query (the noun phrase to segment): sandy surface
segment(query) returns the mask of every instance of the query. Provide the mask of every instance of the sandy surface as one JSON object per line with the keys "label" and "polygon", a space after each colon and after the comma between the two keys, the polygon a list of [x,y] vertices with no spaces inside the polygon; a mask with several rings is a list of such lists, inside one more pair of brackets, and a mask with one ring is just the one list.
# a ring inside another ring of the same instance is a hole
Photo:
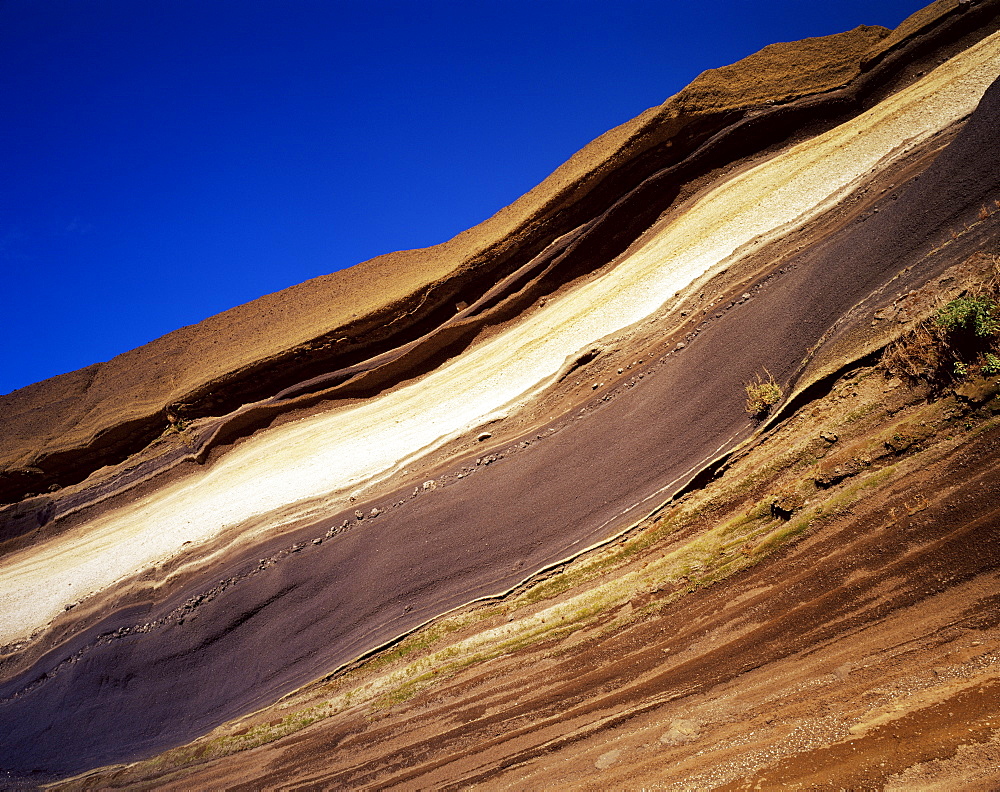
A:
{"label": "sandy surface", "polygon": [[[623,564],[588,582],[584,565],[571,571],[576,587],[468,612],[472,626],[439,631],[395,663],[374,663],[248,717],[164,761],[95,777],[90,788],[113,788],[148,777],[157,788],[250,790],[263,788],[706,789],[798,788],[989,789],[995,780],[1000,684],[997,517],[1000,499],[995,470],[1000,454],[998,423],[965,413],[954,399],[933,405],[898,383],[887,389],[884,373],[863,368],[843,378],[701,492],[647,522],[647,530],[660,533],[653,545],[608,549]],[[815,526],[780,552],[716,585],[696,585],[699,564],[709,567],[765,543],[772,524],[741,539],[731,532],[763,496],[792,487],[860,451],[880,447],[879,438],[922,422],[944,422],[928,442],[881,458],[838,487],[811,491],[792,522],[815,514]],[[318,710],[331,703],[331,716],[278,741],[212,761],[211,749]],[[183,771],[161,775],[176,762]],[[482,650],[478,662],[462,662]]]}
{"label": "sandy surface", "polygon": [[[509,310],[468,348],[365,400],[341,403],[215,449],[209,466],[151,481],[86,514],[47,540],[44,523],[0,560],[0,643],[22,642],[0,662],[0,770],[56,775],[141,756],[194,738],[475,597],[494,594],[626,527],[758,426],[743,412],[743,385],[766,367],[788,391],[813,382],[809,359],[838,370],[886,339],[877,307],[932,300],[923,284],[997,241],[997,214],[986,210],[1000,189],[995,162],[1000,87],[994,87],[964,129],[960,124],[1000,72],[999,33],[969,48],[844,124],[730,167],[692,180],[663,216],[609,230],[665,181],[647,179],[612,211],[590,216],[574,202],[588,226],[563,239],[576,262],[540,304],[518,315]],[[949,483],[924,519],[903,527],[892,518],[897,490],[885,495],[890,517],[871,511],[834,537],[809,544],[779,575],[790,596],[775,597],[764,566],[729,590],[709,592],[679,621],[594,644],[532,692],[519,683],[491,693],[491,710],[461,714],[482,746],[469,754],[454,751],[465,731],[419,718],[394,736],[346,723],[361,751],[326,769],[310,764],[323,750],[274,754],[275,771],[323,785],[421,781],[433,785],[492,779],[501,764],[515,788],[555,781],[531,763],[552,749],[574,757],[578,785],[652,778],[639,744],[620,729],[673,696],[740,678],[757,649],[776,676],[799,679],[758,699],[732,694],[733,711],[786,697],[796,703],[803,670],[793,656],[898,609],[898,622],[862,640],[862,647],[905,632],[907,618],[925,619],[928,652],[939,621],[987,596],[994,555],[966,551],[995,526],[994,437],[985,435],[964,455],[949,457],[930,476]],[[753,59],[794,97],[852,80],[860,58],[889,58],[884,30],[860,29],[844,36],[770,48]],[[327,321],[312,313],[323,290],[309,285],[216,321],[218,344],[271,317],[276,333],[233,352],[239,358],[310,334]],[[933,739],[910,760],[854,775],[842,747],[798,761],[788,752],[743,768],[763,783],[812,778],[817,766],[849,785],[900,772],[935,778]],[[682,128],[642,117],[593,144],[610,169],[598,180],[585,156],[555,174],[553,184],[601,192],[644,156],[641,130]],[[874,593],[855,585],[881,539],[890,542],[894,583]],[[943,568],[974,584],[937,613],[922,584]],[[845,725],[876,756],[891,716],[874,706]],[[676,711],[658,745],[687,745],[712,715]],[[109,369],[70,375],[65,392],[41,383],[33,395],[98,396]],[[456,247],[434,251],[438,296],[417,295],[449,308]],[[983,13],[943,2],[908,22],[916,31]],[[512,209],[492,229],[506,228],[509,263],[533,250]],[[698,78],[707,103],[732,101],[711,86],[738,85],[745,68]],[[177,361],[148,392],[154,402],[164,387],[187,388],[190,362]],[[109,417],[99,398],[65,439],[70,445]],[[934,694],[978,719],[962,685]],[[538,613],[535,626],[572,617],[577,599]],[[139,400],[119,415],[121,432],[148,407]],[[196,376],[229,377],[224,354]],[[208,400],[250,395],[235,385],[203,394]],[[161,343],[205,342],[205,326]],[[754,134],[754,111],[725,134]],[[711,135],[710,114],[693,126],[695,143]],[[992,696],[989,677],[971,669],[967,680]],[[661,666],[660,645],[681,662],[669,676]],[[262,783],[237,766],[225,784]],[[478,231],[453,244],[471,252],[485,238]],[[535,207],[559,192],[552,184],[526,200]],[[865,652],[847,642],[839,653],[857,663]],[[816,71],[792,75],[801,60],[818,59]],[[829,574],[815,578],[814,559],[831,559]],[[301,323],[292,327],[296,293],[305,305]],[[358,318],[357,338],[381,331]],[[488,644],[509,629],[503,624],[480,637]],[[423,287],[400,278],[400,296]],[[362,313],[381,310],[370,293]],[[781,107],[756,116],[773,124]],[[600,354],[566,367],[592,347]],[[631,657],[626,669],[606,658]],[[825,746],[844,738],[833,728]],[[982,762],[990,747],[970,751]],[[758,617],[742,618],[748,602]]]}
{"label": "sandy surface", "polygon": [[343,494],[408,465],[416,457],[516,406],[550,383],[569,355],[603,337],[649,316],[664,306],[664,298],[728,262],[735,250],[798,226],[835,203],[851,185],[890,158],[902,155],[942,128],[969,113],[1000,70],[1000,36],[993,36],[857,119],[779,155],[713,190],[602,278],[587,284],[420,382],[355,407],[341,409],[268,432],[237,448],[202,476],[191,477],[71,534],[6,559],[0,574],[0,642],[20,640],[61,612],[64,605],[81,599],[180,550],[186,542],[204,542],[220,531],[299,501],[334,495],[323,507],[345,507]]}
{"label": "sandy surface", "polygon": [[[742,384],[765,365],[785,384],[811,346],[861,299],[889,282],[904,295],[942,267],[969,254],[964,242],[997,223],[976,220],[979,202],[998,188],[995,159],[999,89],[995,90],[946,150],[909,183],[896,186],[875,203],[852,204],[841,228],[753,284],[751,298],[723,305],[686,349],[624,376],[618,386],[583,402],[546,429],[490,449],[491,464],[457,457],[435,475],[435,484],[416,493],[392,491],[358,505],[379,507],[384,513],[360,521],[336,513],[293,534],[228,555],[163,592],[124,590],[120,602],[100,608],[88,622],[84,602],[79,629],[48,641],[23,674],[0,687],[0,728],[10,729],[2,765],[65,772],[148,753],[190,738],[227,719],[264,704],[360,653],[472,598],[512,586],[525,575],[619,529],[634,518],[622,513],[703,463],[722,443],[745,436],[753,428],[742,409]],[[596,666],[580,681],[601,690],[615,669]],[[953,222],[972,224],[957,240],[940,246]],[[346,517],[353,528],[328,533]],[[746,657],[747,649],[736,644],[731,656]],[[633,362],[644,340],[627,350]],[[855,326],[868,326],[870,316],[857,316]],[[781,619],[766,628],[783,632]],[[61,624],[72,627],[75,610]]]}

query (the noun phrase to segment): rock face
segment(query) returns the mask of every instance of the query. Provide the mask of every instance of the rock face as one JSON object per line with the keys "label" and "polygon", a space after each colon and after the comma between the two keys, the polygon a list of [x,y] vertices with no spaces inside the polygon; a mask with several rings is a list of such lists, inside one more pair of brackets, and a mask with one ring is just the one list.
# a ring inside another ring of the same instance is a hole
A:
{"label": "rock face", "polygon": [[[902,642],[907,612],[927,620],[915,642],[939,629],[926,598],[943,596],[947,612],[978,614],[995,591],[996,553],[961,554],[978,540],[995,547],[995,443],[990,383],[961,386],[953,407],[931,414],[950,395],[912,384],[889,388],[874,361],[887,346],[907,343],[943,298],[990,286],[1000,238],[1000,0],[939,0],[892,31],[868,27],[821,39],[773,45],[739,63],[705,73],[675,97],[594,141],[523,198],[481,225],[436,248],[391,254],[242,306],[109,361],[0,398],[0,646],[0,765],[12,783],[29,785],[200,743],[81,784],[178,783],[189,788],[268,787],[309,779],[321,786],[504,783],[525,788],[558,784],[560,777],[523,770],[547,751],[561,751],[565,779],[685,783],[694,766],[668,778],[651,752],[668,751],[677,767],[721,738],[722,708],[749,714],[762,704],[736,689],[764,665],[804,685],[808,669],[851,668],[875,641],[850,642],[877,622]],[[855,779],[834,758],[849,733],[874,752],[882,717],[871,713],[779,753],[765,751],[772,722],[726,730],[726,741],[759,741],[762,758],[738,772],[723,760],[694,786],[802,779],[822,764],[841,785],[879,783],[952,755],[960,725],[942,718],[911,758]],[[933,544],[949,507],[909,460],[920,454],[960,493],[964,528]],[[982,650],[955,662],[956,674],[993,696],[986,660],[993,623],[984,616]],[[767,417],[747,415],[745,385],[767,375],[783,394]],[[853,687],[836,706],[861,706],[878,680],[826,669],[829,678]],[[973,428],[979,474],[943,438]],[[881,593],[872,558],[882,558],[907,596]],[[448,664],[467,644],[426,651],[444,638],[485,648],[457,667]],[[647,570],[682,556],[685,564],[656,582]],[[913,681],[921,670],[898,659],[892,679]],[[412,640],[413,666],[394,641],[418,627]],[[624,541],[641,566],[606,555]],[[687,523],[678,503],[709,498]],[[669,512],[678,533],[658,535],[653,526]],[[617,726],[643,724],[641,745]],[[993,739],[965,704],[972,732]],[[221,757],[208,769],[189,766],[195,756]],[[568,642],[543,658],[541,639]],[[452,712],[469,730],[443,728]],[[882,550],[864,523],[886,532]],[[502,612],[469,603],[498,598]],[[306,736],[281,739],[319,719]],[[936,691],[940,703],[966,689]],[[369,680],[337,704],[357,678]],[[408,697],[430,685],[423,704]]]}

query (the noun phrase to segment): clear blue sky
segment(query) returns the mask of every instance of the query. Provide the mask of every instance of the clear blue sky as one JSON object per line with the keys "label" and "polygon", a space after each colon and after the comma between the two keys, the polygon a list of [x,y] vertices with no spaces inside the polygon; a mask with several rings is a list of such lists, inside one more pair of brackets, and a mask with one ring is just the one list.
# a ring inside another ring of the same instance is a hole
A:
{"label": "clear blue sky", "polygon": [[703,70],[735,61],[771,42],[839,32],[863,23],[893,26],[922,5],[921,0],[838,0],[826,4],[791,0],[406,0],[0,0],[0,269],[5,287],[0,340],[0,393],[116,355],[172,330],[254,298],[389,251],[437,244],[487,217],[532,187],[589,140],[673,94]]}

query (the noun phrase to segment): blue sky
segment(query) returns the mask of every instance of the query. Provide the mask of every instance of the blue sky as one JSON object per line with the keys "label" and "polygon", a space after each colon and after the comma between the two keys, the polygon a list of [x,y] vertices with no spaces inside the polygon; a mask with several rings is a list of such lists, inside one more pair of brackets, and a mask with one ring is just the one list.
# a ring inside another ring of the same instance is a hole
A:
{"label": "blue sky", "polygon": [[673,94],[704,69],[731,63],[769,43],[837,32],[862,24],[893,26],[921,6],[920,0],[840,0],[827,4],[771,0],[614,0],[410,0],[406,2],[314,0],[0,0],[0,148],[0,268],[6,288],[0,336],[0,393],[110,357],[237,304],[392,250],[433,245],[482,220],[527,191],[589,140]]}

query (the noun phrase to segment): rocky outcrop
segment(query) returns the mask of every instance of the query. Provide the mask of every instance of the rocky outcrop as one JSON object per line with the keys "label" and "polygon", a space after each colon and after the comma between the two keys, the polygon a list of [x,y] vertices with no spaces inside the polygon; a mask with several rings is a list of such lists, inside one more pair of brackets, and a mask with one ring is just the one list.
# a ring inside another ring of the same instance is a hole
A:
{"label": "rocky outcrop", "polygon": [[[8,504],[0,518],[0,766],[26,784],[150,756],[220,728],[226,736],[137,769],[100,774],[92,784],[147,783],[165,768],[254,746],[237,720],[268,744],[321,716],[247,715],[277,702],[332,719],[303,742],[322,768],[285,741],[268,761],[236,759],[198,770],[196,786],[278,785],[286,779],[332,786],[474,784],[508,771],[514,786],[536,783],[514,772],[550,749],[568,757],[595,735],[683,699],[692,710],[664,709],[661,750],[690,751],[719,725],[693,698],[744,678],[761,663],[802,680],[797,656],[850,644],[849,626],[887,614],[931,613],[919,580],[944,567],[988,598],[995,554],[963,558],[996,511],[994,487],[931,425],[966,432],[984,466],[995,466],[990,388],[976,404],[958,397],[947,416],[925,406],[926,386],[888,384],[876,357],[950,298],[990,279],[1000,237],[1000,176],[995,167],[1000,108],[1000,3],[940,0],[893,31],[865,27],[824,39],[775,45],[735,65],[707,72],[675,97],[593,142],[512,207],[438,248],[393,254],[250,303],[113,360],[4,396],[3,487]],[[430,681],[523,649],[540,684],[519,703],[495,689],[479,711],[474,686],[447,693],[469,731],[408,724],[389,741],[371,715]],[[939,497],[912,533],[893,517],[928,477],[905,461],[921,454],[962,498],[963,524],[934,555],[949,506]],[[878,599],[852,586],[858,568],[892,530],[887,556],[903,593]],[[350,694],[372,708],[342,716],[315,679],[340,685],[357,672],[378,683]],[[624,763],[639,768],[634,745],[602,745],[587,765],[614,779]],[[765,376],[781,394],[768,413],[747,414],[744,386]],[[862,531],[846,508],[891,479],[885,494]],[[595,642],[539,659],[539,641],[560,640],[580,629]],[[412,632],[420,661],[405,667],[394,646]],[[635,623],[604,651],[601,630]],[[453,632],[457,643],[432,656],[418,653]],[[797,558],[790,540],[825,527]],[[682,498],[706,500],[682,520],[674,506]],[[378,674],[387,663],[406,680],[398,690]],[[687,559],[647,587],[666,559]],[[690,611],[669,607],[706,587]],[[766,594],[784,579],[796,598]],[[479,621],[476,601],[502,603]],[[808,566],[829,560],[831,574],[815,577]],[[806,777],[804,767],[788,765],[780,778]],[[669,511],[674,533],[652,529]],[[465,666],[445,663],[468,649]]]}
{"label": "rocky outcrop", "polygon": [[[373,384],[364,383],[364,395],[426,368],[428,360],[456,353],[483,324],[502,321],[532,301],[602,266],[619,254],[661,214],[703,186],[709,174],[852,116],[935,61],[995,29],[994,0],[973,4],[940,1],[902,24],[905,37],[871,26],[825,38],[771,46],[737,64],[706,72],[676,96],[589,144],[527,195],[482,224],[437,247],[390,254],[240,306],[108,361],[0,397],[5,430],[0,437],[0,501],[13,502],[27,495],[78,483],[102,466],[116,465],[146,447],[170,425],[170,416],[221,419],[244,406],[271,399],[284,392],[310,390],[330,399],[326,385],[358,378],[382,355],[397,357],[420,339],[428,349],[408,356]],[[495,289],[505,278],[521,299],[459,331],[451,329],[457,305],[502,302]],[[237,418],[237,435],[267,424],[279,409],[273,408]],[[565,252],[566,236],[584,237]]]}

